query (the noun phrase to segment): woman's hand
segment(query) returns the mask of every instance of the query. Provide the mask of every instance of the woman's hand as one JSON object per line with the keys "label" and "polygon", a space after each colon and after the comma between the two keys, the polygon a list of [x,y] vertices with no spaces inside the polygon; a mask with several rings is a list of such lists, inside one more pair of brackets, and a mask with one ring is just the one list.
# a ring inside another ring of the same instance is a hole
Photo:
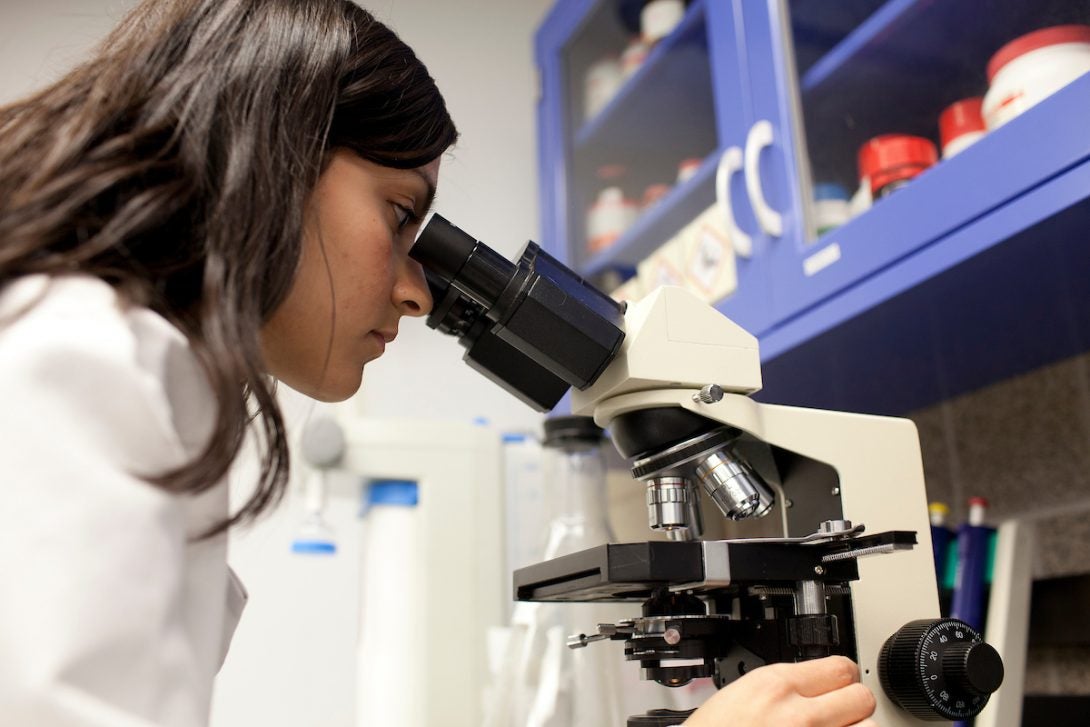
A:
{"label": "woman's hand", "polygon": [[855,663],[844,657],[835,656],[806,662],[773,664],[756,669],[725,687],[703,705],[684,723],[684,727],[822,727],[877,727],[873,720],[868,719],[874,712],[876,701],[871,691],[859,682],[859,671]]}

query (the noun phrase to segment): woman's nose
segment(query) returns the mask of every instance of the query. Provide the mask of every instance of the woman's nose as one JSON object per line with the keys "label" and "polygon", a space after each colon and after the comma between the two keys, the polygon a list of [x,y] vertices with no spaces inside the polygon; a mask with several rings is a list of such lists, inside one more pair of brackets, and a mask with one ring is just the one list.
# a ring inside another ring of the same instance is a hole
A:
{"label": "woman's nose", "polygon": [[408,259],[404,263],[403,272],[395,289],[395,303],[398,309],[403,315],[415,317],[425,316],[431,312],[433,305],[432,299],[422,266],[414,260]]}

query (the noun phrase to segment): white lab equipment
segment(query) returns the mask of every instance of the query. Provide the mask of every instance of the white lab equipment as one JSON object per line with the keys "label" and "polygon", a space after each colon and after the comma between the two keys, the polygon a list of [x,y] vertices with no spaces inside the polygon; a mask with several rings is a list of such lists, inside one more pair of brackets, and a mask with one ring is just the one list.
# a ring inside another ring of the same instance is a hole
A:
{"label": "white lab equipment", "polygon": [[416,660],[426,644],[417,628],[429,606],[423,599],[423,584],[427,574],[416,567],[419,559],[417,550],[421,535],[418,511],[419,487],[414,480],[373,480],[367,489],[362,555],[362,578],[357,693],[357,722],[362,725],[423,725],[427,699],[420,699],[419,685],[413,676],[419,665]]}
{"label": "white lab equipment", "polygon": [[[398,556],[413,571],[413,596],[406,595],[405,610],[413,610],[415,625],[408,633],[390,633],[402,644],[398,650],[377,655],[411,665],[411,670],[393,674],[404,686],[398,690],[418,706],[402,720],[387,723],[366,719],[371,706],[357,710],[357,725],[364,727],[395,723],[399,727],[441,727],[480,724],[486,674],[486,635],[489,629],[502,623],[510,597],[510,577],[504,574],[500,438],[495,430],[466,423],[433,421],[389,421],[347,418],[343,422],[347,447],[340,469],[369,480],[398,479],[417,483],[419,503],[401,519],[412,519],[413,544]],[[357,694],[390,700],[392,694],[374,694],[374,676],[366,666],[377,656],[360,651]],[[366,636],[374,626],[365,610],[361,612],[361,648],[367,649]],[[371,586],[377,582],[374,574],[361,573],[361,580]],[[386,529],[397,513],[386,512]]]}
{"label": "white lab equipment", "polygon": [[[261,724],[267,727],[292,727],[303,724],[325,727],[373,727],[356,695],[373,693],[366,666],[373,655],[356,648],[370,627],[363,609],[365,582],[374,582],[377,572],[367,567],[364,542],[370,537],[367,516],[359,517],[363,489],[367,482],[386,479],[414,481],[419,489],[410,569],[418,578],[419,595],[402,594],[404,609],[416,612],[412,632],[394,632],[401,647],[378,655],[390,663],[412,663],[412,670],[393,673],[420,709],[396,727],[441,727],[481,724],[482,692],[486,678],[486,634],[489,627],[504,623],[510,596],[510,576],[504,573],[502,469],[499,432],[465,422],[372,419],[337,410],[335,416],[345,435],[344,458],[328,471],[326,518],[337,531],[337,556],[305,558],[292,554],[287,546],[298,530],[298,509],[285,508],[231,542],[232,560],[253,594],[234,648],[218,684],[213,725]],[[405,698],[392,691],[381,698],[393,704]],[[270,633],[276,638],[275,652],[270,652]],[[383,553],[400,559],[408,553]]]}
{"label": "white lab equipment", "polygon": [[[580,620],[613,617],[594,604],[571,610],[561,604],[516,603],[502,658],[497,666],[485,723],[488,727],[595,727],[620,723],[624,713],[622,663],[603,652],[568,649],[566,638],[581,626]],[[609,525],[606,497],[606,464],[602,449],[603,431],[588,417],[556,417],[546,421],[544,447],[539,449],[547,498],[548,519],[538,531],[539,548],[530,561],[557,557],[615,540]]]}

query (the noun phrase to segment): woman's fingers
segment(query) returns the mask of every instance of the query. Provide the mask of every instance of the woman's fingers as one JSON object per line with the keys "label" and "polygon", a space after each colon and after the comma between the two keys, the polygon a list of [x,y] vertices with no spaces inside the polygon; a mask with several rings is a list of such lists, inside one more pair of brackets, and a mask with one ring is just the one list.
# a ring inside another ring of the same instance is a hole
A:
{"label": "woman's fingers", "polygon": [[814,718],[813,724],[829,727],[843,727],[861,722],[872,715],[876,706],[876,700],[870,689],[859,683],[853,683],[842,688],[811,698],[807,706]]}
{"label": "woman's fingers", "polygon": [[841,656],[834,656],[791,664],[775,664],[763,668],[775,672],[791,686],[796,693],[804,697],[815,697],[847,686],[859,680],[858,666],[848,658]]}
{"label": "woman's fingers", "polygon": [[767,727],[771,725],[806,725],[814,727],[877,727],[870,718],[876,706],[875,697],[868,688],[858,682],[859,670],[853,662],[843,657],[829,657],[806,662],[773,664],[756,669],[721,690],[711,698],[685,722],[686,727],[710,727],[727,724],[737,727]]}

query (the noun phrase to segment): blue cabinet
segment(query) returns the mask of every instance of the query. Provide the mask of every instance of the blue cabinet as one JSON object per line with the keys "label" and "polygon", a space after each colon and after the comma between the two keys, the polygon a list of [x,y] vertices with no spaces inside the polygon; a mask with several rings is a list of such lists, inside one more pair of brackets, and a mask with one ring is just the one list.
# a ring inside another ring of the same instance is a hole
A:
{"label": "blue cabinet", "polygon": [[[718,198],[733,218],[738,240],[737,290],[716,307],[761,338],[769,400],[898,414],[1090,348],[1090,181],[1090,76],[1083,76],[958,154],[940,162],[846,222],[818,234],[813,197],[815,186],[833,182],[853,192],[860,184],[855,154],[867,139],[892,132],[939,140],[938,117],[949,104],[987,91],[986,64],[995,51],[1013,38],[1049,25],[1090,22],[1089,0],[926,0],[693,0],[675,31],[661,41],[605,107],[591,116],[585,112],[583,81],[592,65],[606,53],[623,50],[642,3],[633,0],[560,0],[536,37],[542,84],[540,113],[541,191],[544,242],[549,249],[591,279],[625,274]],[[694,155],[704,159],[696,173],[647,210],[608,249],[586,251],[586,212],[602,182],[595,173],[605,165],[625,165],[632,196],[649,183],[667,181],[678,159]]]}

